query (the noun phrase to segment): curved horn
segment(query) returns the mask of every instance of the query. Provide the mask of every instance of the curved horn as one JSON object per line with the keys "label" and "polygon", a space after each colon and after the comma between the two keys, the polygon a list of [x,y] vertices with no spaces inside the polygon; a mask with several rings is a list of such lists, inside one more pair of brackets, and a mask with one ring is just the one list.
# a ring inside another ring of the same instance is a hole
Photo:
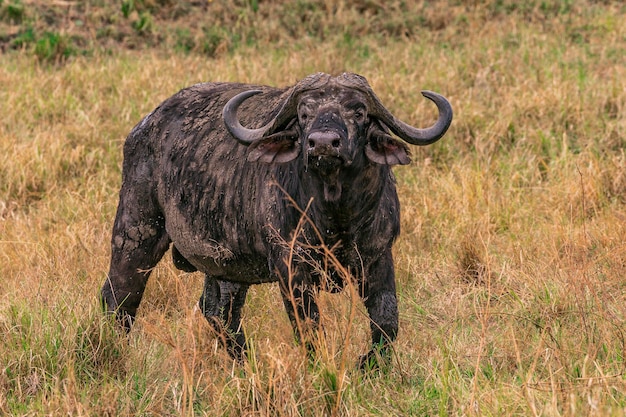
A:
{"label": "curved horn", "polygon": [[439,116],[437,122],[430,127],[422,129],[413,127],[395,118],[382,104],[369,85],[366,79],[358,74],[349,73],[345,73],[338,77],[338,82],[343,85],[358,89],[366,93],[370,100],[371,110],[372,115],[383,122],[399,137],[410,144],[423,146],[433,143],[442,137],[450,126],[453,116],[453,112],[450,104],[445,97],[430,91],[422,91],[423,95],[432,101],[437,105],[439,112]]}
{"label": "curved horn", "polygon": [[227,129],[241,144],[248,145],[263,137],[273,133],[273,130],[282,126],[295,116],[296,108],[296,104],[299,94],[305,91],[316,88],[327,83],[330,78],[329,74],[317,73],[306,77],[291,88],[286,91],[286,97],[282,102],[282,106],[274,118],[269,121],[266,125],[256,129],[249,129],[242,126],[237,117],[237,113],[238,109],[243,102],[252,96],[263,92],[263,90],[252,90],[241,92],[230,99],[223,108],[223,118]]}
{"label": "curved horn", "polygon": [[223,117],[226,128],[234,138],[244,145],[248,145],[261,138],[269,130],[275,119],[272,119],[269,123],[262,127],[257,129],[249,129],[242,126],[237,117],[237,113],[238,109],[243,102],[250,97],[263,92],[260,90],[249,90],[238,94],[231,98],[223,108]]}
{"label": "curved horn", "polygon": [[422,91],[422,95],[434,102],[437,106],[439,113],[437,122],[430,127],[421,129],[409,125],[396,118],[375,99],[377,105],[375,110],[374,115],[381,119],[396,135],[405,141],[413,145],[424,146],[435,142],[443,136],[451,124],[453,116],[453,111],[451,105],[445,97],[431,91]]}

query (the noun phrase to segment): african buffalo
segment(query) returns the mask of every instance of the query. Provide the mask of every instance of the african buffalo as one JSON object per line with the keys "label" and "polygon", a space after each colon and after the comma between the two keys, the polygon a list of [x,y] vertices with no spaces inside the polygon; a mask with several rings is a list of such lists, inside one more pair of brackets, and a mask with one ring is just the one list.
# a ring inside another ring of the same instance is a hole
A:
{"label": "african buffalo", "polygon": [[119,204],[113,228],[110,270],[101,292],[107,309],[130,329],[151,271],[171,245],[174,264],[181,270],[204,272],[206,281],[199,305],[206,318],[223,334],[230,354],[241,359],[246,343],[240,325],[242,308],[249,285],[278,281],[287,313],[300,340],[317,327],[320,318],[314,295],[321,288],[339,292],[349,278],[356,285],[371,319],[372,348],[360,361],[364,365],[393,342],[399,329],[392,246],[400,231],[399,203],[391,166],[410,163],[408,146],[391,136],[391,132],[411,145],[429,145],[442,137],[452,121],[452,107],[443,96],[425,90],[422,94],[436,104],[439,114],[436,124],[422,130],[398,120],[380,102],[364,77],[349,73],[336,76],[320,73],[308,76],[289,89],[234,83],[202,83],[184,89],[166,100],[135,127],[126,139]]}

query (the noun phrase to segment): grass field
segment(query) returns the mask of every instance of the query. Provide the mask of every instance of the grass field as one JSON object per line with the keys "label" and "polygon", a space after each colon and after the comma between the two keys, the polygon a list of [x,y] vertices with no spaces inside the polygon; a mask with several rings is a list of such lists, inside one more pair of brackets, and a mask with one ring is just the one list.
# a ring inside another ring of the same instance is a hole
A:
{"label": "grass field", "polygon": [[[136,49],[91,45],[88,53],[52,52],[53,60],[28,43],[0,54],[0,415],[368,416],[423,415],[626,416],[626,8],[619,2],[585,0],[526,2],[524,8],[506,0],[418,3],[422,14],[414,18],[383,15],[403,2],[391,2],[373,15],[377,2],[336,3],[311,0],[296,2],[308,16],[306,33],[291,33],[289,23],[277,17],[279,1],[236,3],[251,13],[266,10],[265,20],[235,27],[247,35],[206,52],[198,40],[183,50],[167,43]],[[241,367],[232,363],[195,307],[201,291],[202,275],[177,272],[167,255],[152,275],[135,327],[128,337],[120,337],[102,315],[97,298],[108,268],[109,242],[120,182],[123,140],[134,125],[165,98],[193,83],[218,80],[288,85],[315,71],[352,71],[366,76],[384,104],[398,117],[415,125],[429,125],[436,116],[433,106],[419,94],[422,89],[436,90],[450,99],[456,114],[448,135],[435,145],[413,150],[413,164],[395,169],[402,206],[402,234],[395,249],[401,328],[390,366],[373,376],[356,370],[356,358],[367,349],[369,326],[364,308],[351,292],[321,297],[323,338],[314,362],[296,345],[276,285],[252,287],[244,313],[244,326],[251,344],[251,360]],[[8,26],[20,24],[7,8],[19,1],[0,1],[0,16]],[[150,28],[154,40],[161,23],[155,13]],[[214,0],[208,7],[224,7],[230,2]],[[174,2],[135,2],[155,6]],[[368,17],[376,26],[367,30]]]}

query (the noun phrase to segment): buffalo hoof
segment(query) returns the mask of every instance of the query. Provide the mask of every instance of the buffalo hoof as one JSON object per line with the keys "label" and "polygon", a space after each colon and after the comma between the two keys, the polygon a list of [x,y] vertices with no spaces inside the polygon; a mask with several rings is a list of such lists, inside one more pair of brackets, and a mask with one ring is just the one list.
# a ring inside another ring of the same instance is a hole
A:
{"label": "buffalo hoof", "polygon": [[366,354],[361,356],[359,359],[359,364],[358,366],[361,371],[367,373],[373,372],[377,372],[381,370],[381,368],[385,367],[390,364],[391,359],[390,354],[387,347],[382,348],[375,348],[371,350]]}
{"label": "buffalo hoof", "polygon": [[227,351],[232,359],[238,363],[236,364],[242,365],[246,361],[247,357],[247,348],[245,338],[241,335],[235,335],[233,336],[227,336],[225,343]]}

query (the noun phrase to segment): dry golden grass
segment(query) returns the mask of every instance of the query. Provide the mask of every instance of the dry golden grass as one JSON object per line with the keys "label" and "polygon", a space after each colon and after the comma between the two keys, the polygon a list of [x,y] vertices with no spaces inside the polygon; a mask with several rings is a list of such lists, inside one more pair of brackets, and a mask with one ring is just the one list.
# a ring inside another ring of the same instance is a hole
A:
{"label": "dry golden grass", "polygon": [[[125,52],[70,60],[63,67],[43,66],[24,53],[0,56],[0,415],[526,415],[530,416],[626,415],[626,198],[626,73],[626,18],[621,5],[576,2],[572,12],[538,17],[513,13],[491,18],[486,7],[452,8],[457,23],[406,41],[367,36],[362,39],[331,38],[324,45],[310,38],[276,49],[264,44],[239,49],[218,59],[153,52]],[[414,150],[414,164],[396,169],[402,205],[403,233],[395,248],[400,309],[400,331],[391,366],[374,376],[355,371],[355,358],[367,348],[368,324],[364,309],[351,292],[322,297],[323,334],[317,359],[311,363],[294,340],[275,285],[258,286],[251,289],[243,320],[252,348],[250,361],[242,367],[234,366],[194,307],[201,292],[201,276],[177,272],[166,258],[153,273],[135,328],[127,339],[118,335],[103,318],[96,298],[108,268],[110,230],[117,201],[123,139],[138,120],[176,90],[199,81],[223,80],[286,85],[315,71],[337,72],[347,70],[365,75],[383,102],[401,118],[421,126],[435,118],[432,106],[418,92],[429,88],[448,96],[456,110],[452,128],[439,144]]]}

